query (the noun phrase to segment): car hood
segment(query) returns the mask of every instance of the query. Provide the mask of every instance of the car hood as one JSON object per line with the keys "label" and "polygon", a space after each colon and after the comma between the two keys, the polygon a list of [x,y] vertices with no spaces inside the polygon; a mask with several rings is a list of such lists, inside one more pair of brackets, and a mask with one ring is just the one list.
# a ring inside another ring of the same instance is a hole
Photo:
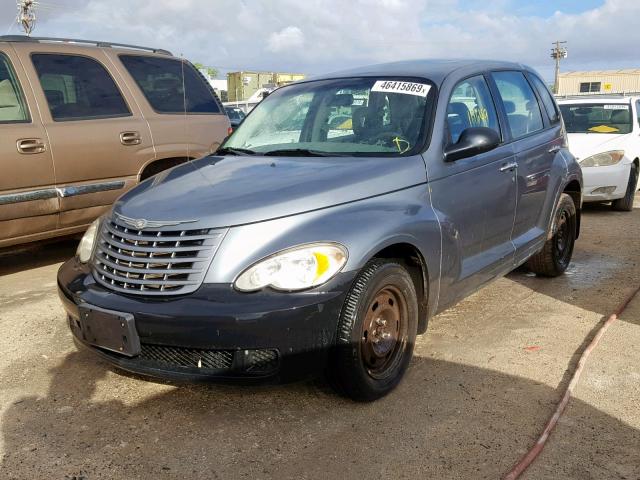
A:
{"label": "car hood", "polygon": [[606,152],[614,150],[625,150],[627,143],[631,137],[631,134],[619,134],[579,133],[568,133],[569,148],[571,152],[577,159],[581,160],[598,153]]}
{"label": "car hood", "polygon": [[208,156],[161,173],[140,184],[122,196],[114,206],[114,212],[130,218],[157,221],[190,221],[190,228],[215,228],[245,224],[302,213],[383,194],[426,182],[425,166],[421,156],[403,157],[300,157]]}

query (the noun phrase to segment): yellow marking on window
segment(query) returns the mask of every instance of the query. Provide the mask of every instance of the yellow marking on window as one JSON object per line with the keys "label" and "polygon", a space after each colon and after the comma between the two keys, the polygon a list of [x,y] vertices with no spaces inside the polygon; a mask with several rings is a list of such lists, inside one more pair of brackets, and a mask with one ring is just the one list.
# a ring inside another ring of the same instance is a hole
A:
{"label": "yellow marking on window", "polygon": [[601,125],[599,126],[593,127],[588,129],[588,131],[590,131],[598,133],[608,133],[617,132],[620,130],[617,128],[605,125]]}
{"label": "yellow marking on window", "polygon": [[[410,143],[408,141],[396,136],[393,140],[400,154],[407,152],[411,147]],[[404,144],[407,146],[403,148],[404,147],[400,146]]]}

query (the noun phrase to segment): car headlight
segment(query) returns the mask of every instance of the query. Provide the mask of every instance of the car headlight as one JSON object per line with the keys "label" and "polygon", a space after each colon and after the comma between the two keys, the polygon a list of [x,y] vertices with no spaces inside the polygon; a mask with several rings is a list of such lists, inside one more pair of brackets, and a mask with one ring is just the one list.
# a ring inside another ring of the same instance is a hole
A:
{"label": "car headlight", "polygon": [[92,223],[86,231],[79,244],[76,253],[81,263],[86,263],[90,260],[99,228],[100,223],[101,219],[99,218]]}
{"label": "car headlight", "polygon": [[618,151],[613,151],[601,153],[588,157],[584,159],[579,162],[581,166],[586,167],[610,166],[619,163],[624,157],[625,152],[621,150],[616,150]]}
{"label": "car headlight", "polygon": [[255,264],[244,271],[235,281],[235,288],[245,292],[256,291],[269,286],[277,290],[290,291],[308,289],[325,283],[337,274],[346,263],[348,256],[346,248],[341,245],[333,243],[320,243],[303,245],[279,252]]}

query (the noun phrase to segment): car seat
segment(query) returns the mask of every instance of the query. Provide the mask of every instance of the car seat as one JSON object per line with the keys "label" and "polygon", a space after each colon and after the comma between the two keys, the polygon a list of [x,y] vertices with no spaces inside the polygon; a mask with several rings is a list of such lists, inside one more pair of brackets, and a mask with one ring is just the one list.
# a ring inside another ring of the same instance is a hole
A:
{"label": "car seat", "polygon": [[0,81],[0,121],[12,121],[24,119],[24,114],[21,107],[12,84],[8,78],[4,80]]}
{"label": "car seat", "polygon": [[457,143],[462,132],[471,126],[469,116],[469,110],[466,104],[461,102],[452,102],[448,105],[447,114],[447,119],[452,141],[453,144]]}

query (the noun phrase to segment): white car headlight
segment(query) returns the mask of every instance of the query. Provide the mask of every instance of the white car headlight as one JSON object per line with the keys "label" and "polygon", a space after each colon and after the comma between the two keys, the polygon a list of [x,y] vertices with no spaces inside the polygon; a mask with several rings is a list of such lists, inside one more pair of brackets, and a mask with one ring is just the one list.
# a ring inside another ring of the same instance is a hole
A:
{"label": "white car headlight", "polygon": [[244,271],[235,281],[235,288],[245,292],[256,291],[269,286],[277,290],[290,291],[308,289],[325,283],[337,274],[346,263],[348,256],[346,248],[341,245],[332,243],[320,243],[303,245],[279,252],[255,264]]}
{"label": "white car headlight", "polygon": [[92,223],[86,231],[79,244],[76,253],[81,263],[86,263],[90,260],[99,228],[100,223],[101,219],[99,218]]}
{"label": "white car headlight", "polygon": [[618,151],[613,151],[601,153],[588,157],[584,159],[579,162],[582,167],[588,167],[609,166],[614,165],[620,162],[624,156],[625,151],[620,150],[616,150]]}

